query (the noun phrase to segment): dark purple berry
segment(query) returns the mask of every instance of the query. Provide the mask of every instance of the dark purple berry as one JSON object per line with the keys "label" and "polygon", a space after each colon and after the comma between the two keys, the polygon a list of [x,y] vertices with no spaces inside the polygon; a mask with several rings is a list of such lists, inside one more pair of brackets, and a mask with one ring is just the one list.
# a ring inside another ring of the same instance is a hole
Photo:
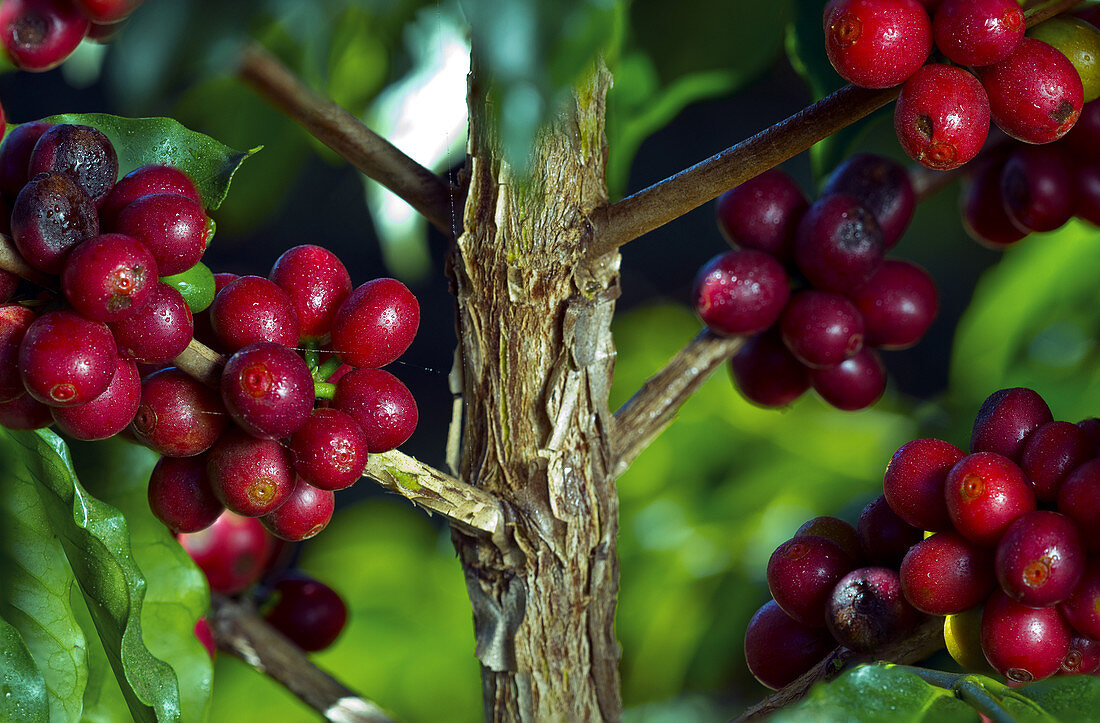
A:
{"label": "dark purple berry", "polygon": [[1005,209],[1000,182],[1003,160],[994,160],[986,163],[974,162],[977,166],[971,181],[961,197],[961,214],[964,228],[969,235],[984,246],[995,249],[1002,249],[1024,238],[1027,234],[1013,223]]}
{"label": "dark purple berry", "polygon": [[1009,388],[994,392],[984,401],[977,414],[972,430],[970,452],[995,452],[1015,460],[1020,459],[1028,436],[1036,429],[1053,419],[1050,409],[1040,395],[1033,390],[1025,388]]}
{"label": "dark purple berry", "polygon": [[799,268],[809,281],[818,289],[840,293],[852,292],[868,280],[881,263],[885,250],[882,233],[874,216],[848,194],[832,194],[823,197],[813,204],[803,217],[798,227],[795,248],[795,257]]}
{"label": "dark purple berry", "polygon": [[1091,553],[1100,552],[1100,458],[1094,458],[1076,468],[1063,482],[1057,494],[1057,510],[1071,519],[1076,524],[1085,548]]}
{"label": "dark purple berry", "polygon": [[1054,501],[1057,497],[1058,490],[1067,475],[1094,455],[1094,451],[1085,432],[1077,425],[1061,421],[1052,421],[1041,426],[1029,435],[1023,451],[1020,465],[1033,485],[1038,501]]}
{"label": "dark purple berry", "polygon": [[884,567],[865,567],[851,571],[840,580],[832,591],[827,607],[826,617],[828,630],[840,644],[857,652],[872,653],[900,639],[914,627],[918,618],[917,613],[903,596],[897,571]]}
{"label": "dark purple berry", "polygon": [[118,179],[119,164],[115,149],[105,134],[95,128],[83,125],[60,124],[50,127],[37,141],[29,159],[28,172],[31,177],[44,172],[58,172],[69,176],[89,197],[96,207],[105,198]]}
{"label": "dark purple berry", "polygon": [[265,609],[264,616],[267,622],[306,652],[318,651],[328,647],[336,640],[346,623],[347,609],[339,595],[329,587],[315,580],[298,577],[288,577],[277,582],[274,587],[270,606]]}
{"label": "dark purple berry", "polygon": [[852,155],[836,168],[823,189],[823,195],[842,193],[851,195],[875,217],[882,231],[885,248],[889,249],[896,245],[911,221],[916,203],[915,194],[907,172],[900,164],[881,156],[867,153]]}
{"label": "dark purple berry", "polygon": [[796,537],[780,545],[771,555],[767,568],[768,585],[774,599],[787,614],[804,625],[819,627],[826,625],[826,605],[833,588],[840,579],[855,567],[856,562],[836,544],[824,538],[804,535]]}
{"label": "dark purple berry", "polygon": [[879,496],[868,504],[862,511],[857,523],[857,530],[864,559],[874,565],[897,568],[911,547],[923,539],[923,531],[907,523],[894,513],[884,496]]}
{"label": "dark purple berry", "polygon": [[1036,146],[1025,146],[1017,149],[1009,156],[1001,172],[1001,191],[1006,212],[1013,223],[1026,232],[1052,231],[1064,225],[1072,216],[1076,206],[1073,172],[1069,162],[1056,147]]}
{"label": "dark purple berry", "polygon": [[775,328],[749,338],[730,361],[733,380],[739,392],[751,403],[765,407],[783,407],[789,405],[804,393],[810,386],[808,369],[794,357],[783,343]]}
{"label": "dark purple berry", "polygon": [[826,402],[839,409],[847,411],[854,411],[866,408],[875,403],[884,393],[886,385],[886,371],[877,353],[869,348],[864,348],[857,354],[836,366],[822,369],[812,369],[810,373],[811,383],[814,389]]}
{"label": "dark purple berry", "polygon": [[787,615],[773,600],[770,600],[753,615],[746,628],[744,647],[746,662],[750,671],[762,685],[777,690],[787,685],[807,671],[836,647],[836,643],[825,628],[805,626]]}
{"label": "dark purple berry", "polygon": [[716,211],[719,226],[729,242],[737,247],[754,249],[766,252],[783,261],[792,259],[795,232],[802,215],[809,206],[800,188],[788,174],[778,169],[771,169],[723,193],[717,200]]}
{"label": "dark purple berry", "polygon": [[28,172],[29,160],[35,144],[41,136],[53,125],[43,121],[23,123],[11,129],[0,145],[0,192],[12,198],[16,197],[29,178]]}
{"label": "dark purple berry", "polygon": [[1068,598],[1059,605],[1059,609],[1073,628],[1079,633],[1091,638],[1100,639],[1100,560],[1093,558],[1087,561],[1085,570],[1079,582]]}
{"label": "dark purple berry", "polygon": [[938,311],[938,296],[934,281],[922,268],[906,261],[887,259],[869,280],[851,296],[865,321],[865,342],[870,346],[886,349],[903,349],[911,347],[921,339],[931,325]]}
{"label": "dark purple berry", "polygon": [[793,296],[782,312],[779,324],[784,342],[797,359],[808,366],[816,368],[832,367],[853,356],[862,349],[864,337],[864,321],[857,307],[847,298],[839,294],[806,289]]}
{"label": "dark purple berry", "polygon": [[798,528],[794,537],[807,535],[823,537],[834,542],[856,562],[862,560],[863,556],[857,531],[851,524],[838,518],[830,516],[820,516],[811,519]]}
{"label": "dark purple berry", "polygon": [[32,178],[20,192],[12,208],[11,226],[13,242],[25,260],[39,270],[53,274],[59,273],[70,250],[79,243],[98,234],[98,220],[94,206],[87,194],[66,175],[59,173],[44,173]]}

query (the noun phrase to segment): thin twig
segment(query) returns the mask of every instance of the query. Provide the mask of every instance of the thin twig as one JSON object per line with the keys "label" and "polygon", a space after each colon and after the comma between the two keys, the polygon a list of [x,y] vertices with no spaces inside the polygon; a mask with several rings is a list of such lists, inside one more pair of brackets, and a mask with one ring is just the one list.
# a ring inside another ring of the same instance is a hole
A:
{"label": "thin twig", "polygon": [[393,723],[392,718],[377,704],[357,694],[314,665],[302,650],[259,617],[250,606],[214,593],[211,600],[210,623],[218,648],[238,657],[254,668],[277,681],[305,703],[321,713],[326,719],[335,723]]}
{"label": "thin twig", "polygon": [[707,330],[703,330],[671,359],[668,364],[646,382],[615,414],[616,419],[614,445],[616,461],[612,468],[614,477],[620,476],[634,460],[673,420],[682,404],[696,391],[715,369],[734,354],[744,343],[746,337],[720,337]]}
{"label": "thin twig", "polygon": [[173,360],[174,365],[187,374],[214,389],[218,389],[222,370],[226,362],[225,358],[218,352],[192,339],[186,349]]}
{"label": "thin twig", "polygon": [[[845,127],[865,117],[894,100],[900,92],[900,87],[880,90],[870,90],[848,85],[744,141],[615,203],[596,210],[590,217],[592,242],[588,256],[595,259],[687,213],[724,192],[778,165]],[[1026,25],[1030,27],[1072,8],[1080,0],[1051,0],[1026,12]]]}
{"label": "thin twig", "polygon": [[773,693],[735,718],[733,723],[741,723],[771,714],[783,707],[801,699],[815,683],[834,679],[847,669],[859,664],[879,660],[907,664],[920,661],[944,647],[943,617],[933,617],[926,620],[908,637],[872,655],[860,654],[843,647],[838,648],[807,672],[785,687]]}
{"label": "thin twig", "polygon": [[367,128],[360,120],[334,102],[317,96],[274,56],[257,43],[250,43],[243,51],[238,72],[241,79],[250,85],[275,106],[301,125],[312,135],[351,163],[366,175],[382,184],[412,206],[448,237],[456,233],[455,226],[462,221],[457,189],[408,156],[388,141]]}

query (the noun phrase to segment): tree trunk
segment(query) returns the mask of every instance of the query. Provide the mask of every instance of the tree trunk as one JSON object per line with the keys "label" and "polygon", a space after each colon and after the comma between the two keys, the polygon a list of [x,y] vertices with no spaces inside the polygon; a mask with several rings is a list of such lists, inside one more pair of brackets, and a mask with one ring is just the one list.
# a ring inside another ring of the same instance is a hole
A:
{"label": "tree trunk", "polygon": [[536,140],[525,173],[507,164],[490,122],[487,94],[475,74],[470,92],[469,191],[464,214],[464,229],[450,260],[458,307],[459,354],[464,398],[460,478],[500,497],[509,511],[508,540],[481,540],[453,533],[473,606],[478,656],[482,665],[485,714],[488,720],[616,720],[620,718],[619,648],[614,636],[614,612],[618,588],[617,554],[618,504],[611,470],[608,395],[615,358],[610,326],[618,290],[618,253],[607,254],[594,265],[583,262],[588,214],[606,202],[604,116],[609,74],[601,63],[576,90],[566,109]]}

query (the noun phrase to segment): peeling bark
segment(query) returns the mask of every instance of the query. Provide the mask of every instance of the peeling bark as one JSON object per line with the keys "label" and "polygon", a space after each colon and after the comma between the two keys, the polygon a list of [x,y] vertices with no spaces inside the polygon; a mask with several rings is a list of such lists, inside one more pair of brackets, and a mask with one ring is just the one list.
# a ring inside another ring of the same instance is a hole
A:
{"label": "peeling bark", "polygon": [[523,176],[504,160],[489,123],[486,95],[472,82],[467,199],[463,233],[456,242],[450,265],[458,303],[459,357],[464,401],[459,478],[501,499],[508,514],[508,544],[453,532],[473,605],[478,656],[482,665],[486,719],[495,720],[615,720],[621,717],[617,643],[614,636],[614,612],[618,589],[616,546],[618,508],[609,443],[613,419],[607,405],[615,354],[609,326],[618,294],[618,253],[585,263],[589,214],[607,203],[605,176],[604,99],[611,78],[602,63],[579,88],[568,109],[539,135]]}

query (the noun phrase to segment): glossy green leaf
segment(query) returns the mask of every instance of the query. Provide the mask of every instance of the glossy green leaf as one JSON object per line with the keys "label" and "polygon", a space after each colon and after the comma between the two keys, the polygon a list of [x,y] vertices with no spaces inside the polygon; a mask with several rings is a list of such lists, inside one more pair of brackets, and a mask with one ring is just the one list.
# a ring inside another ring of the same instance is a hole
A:
{"label": "glossy green leaf", "polygon": [[74,615],[84,631],[87,645],[88,677],[84,695],[84,708],[81,723],[114,723],[127,720],[130,716],[129,705],[116,678],[106,651],[96,631],[95,625],[79,587],[75,587],[71,597]]}
{"label": "glossy green leaf", "polygon": [[46,685],[43,676],[15,627],[0,616],[0,720],[30,723],[45,723],[51,719]]}
{"label": "glossy green leaf", "polygon": [[117,439],[90,443],[74,443],[72,452],[75,466],[88,492],[123,512],[129,529],[133,558],[145,578],[147,586],[141,612],[141,623],[144,642],[151,653],[171,666],[179,682],[183,720],[200,720],[205,718],[211,695],[212,667],[207,651],[194,635],[195,622],[209,608],[209,595],[204,576],[165,526],[150,511],[146,490],[150,473],[158,458],[157,454],[146,448]]}
{"label": "glossy green leaf", "polygon": [[931,685],[915,675],[888,664],[875,664],[861,666],[848,671],[832,682],[815,686],[803,702],[785,709],[770,719],[779,723],[792,723],[809,720],[818,721],[842,721],[854,723],[886,721],[893,723],[949,723],[979,721],[978,714],[968,705],[954,696],[950,690]]}
{"label": "glossy green leaf", "polygon": [[[1056,676],[1015,689],[1016,693],[1037,703],[1045,713],[1055,720],[1063,721],[1080,720],[1100,710],[1100,679],[1090,675]],[[1014,708],[1022,708],[1017,703]]]}
{"label": "glossy green leaf", "polygon": [[50,718],[59,721],[80,719],[87,676],[86,644],[83,631],[77,622],[70,604],[70,591],[75,582],[61,545],[54,536],[35,482],[23,472],[21,450],[8,440],[4,440],[0,477],[0,615],[16,628],[42,675],[49,698]]}
{"label": "glossy green leaf", "polygon": [[12,471],[24,482],[35,485],[43,504],[52,535],[58,539],[88,605],[90,613],[134,718],[140,721],[180,721],[185,713],[185,701],[181,699],[180,680],[170,664],[154,655],[143,635],[142,610],[148,583],[132,556],[129,524],[118,510],[89,494],[77,478],[65,442],[51,431],[17,432],[5,430],[0,437],[7,445],[9,453],[21,455],[23,466]]}
{"label": "glossy green leaf", "polygon": [[102,131],[111,141],[118,155],[121,175],[146,164],[162,164],[174,166],[188,173],[200,191],[205,208],[212,210],[217,209],[225,199],[232,179],[244,160],[258,151],[260,146],[244,152],[235,150],[205,135],[189,129],[172,118],[126,118],[104,114],[64,114],[46,118],[51,122],[89,125]]}

